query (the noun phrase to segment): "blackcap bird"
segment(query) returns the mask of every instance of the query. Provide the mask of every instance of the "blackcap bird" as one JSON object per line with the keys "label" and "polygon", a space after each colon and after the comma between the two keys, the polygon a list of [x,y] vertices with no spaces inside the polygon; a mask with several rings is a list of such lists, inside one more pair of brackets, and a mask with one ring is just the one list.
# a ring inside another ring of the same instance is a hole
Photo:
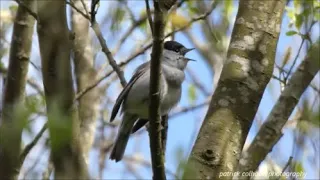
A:
{"label": "blackcap bird", "polygon": [[[123,115],[122,120],[115,143],[111,152],[110,159],[117,162],[122,159],[130,134],[138,130],[148,122],[149,112],[149,95],[150,73],[150,61],[139,66],[130,80],[119,95],[112,110],[110,121],[111,123],[116,116],[121,106]],[[177,105],[181,97],[181,87],[185,77],[184,71],[188,63],[191,59],[184,57],[189,51],[193,50],[193,48],[189,49],[185,47],[181,44],[175,41],[165,41],[164,46],[161,66],[160,85],[160,115],[164,116],[168,115],[169,111]]]}

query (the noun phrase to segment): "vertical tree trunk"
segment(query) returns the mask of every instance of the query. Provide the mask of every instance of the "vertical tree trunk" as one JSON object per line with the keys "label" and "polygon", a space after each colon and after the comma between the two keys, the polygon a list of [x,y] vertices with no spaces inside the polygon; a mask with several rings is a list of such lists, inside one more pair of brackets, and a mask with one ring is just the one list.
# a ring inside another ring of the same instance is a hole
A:
{"label": "vertical tree trunk", "polygon": [[[273,73],[273,67],[277,43],[280,31],[282,16],[286,0],[255,1],[257,0],[242,0],[239,5],[239,9],[236,20],[227,56],[227,61],[222,71],[221,79],[213,96],[206,116],[190,156],[189,165],[194,172],[195,178],[206,179],[218,179],[221,172],[231,172],[235,171],[243,146],[265,89]],[[185,178],[191,177],[191,173],[185,172]],[[231,180],[232,176],[223,177]]]}
{"label": "vertical tree trunk", "polygon": [[[93,55],[90,35],[89,34],[89,21],[74,9],[72,7],[72,30],[75,35],[74,43],[73,44],[74,55],[75,74],[77,86],[77,92],[80,92],[87,87],[93,83],[97,78],[97,73],[94,67]],[[88,157],[94,138],[96,126],[96,121],[98,112],[99,100],[98,88],[96,86],[79,99],[79,108],[80,128],[80,132],[81,144],[83,151],[86,163],[88,164]],[[75,0],[74,4],[76,7],[84,12],[86,12],[80,0]]]}
{"label": "vertical tree trunk", "polygon": [[[21,137],[23,128],[26,122],[25,117],[19,117],[17,113],[21,110],[24,100],[26,81],[27,75],[32,42],[32,37],[34,26],[34,18],[28,13],[24,7],[19,6],[17,12],[14,24],[11,45],[10,49],[9,64],[4,92],[2,106],[3,104],[2,114],[0,124],[0,179],[16,179],[19,173],[20,162],[19,158],[21,146]],[[35,10],[35,0],[30,1],[24,0],[23,2],[28,9]]]}
{"label": "vertical tree trunk", "polygon": [[67,25],[66,10],[66,5],[65,1],[49,0],[51,1],[38,1],[38,19],[39,17],[38,31],[40,50],[42,61],[42,71],[44,82],[45,95],[47,106],[49,132],[50,136],[52,161],[54,165],[56,179],[73,179],[88,178],[85,164],[79,140],[79,130],[80,124],[78,121],[78,114],[75,105],[73,104],[74,96],[73,84],[71,72],[70,55],[71,42],[69,39],[69,33]]}

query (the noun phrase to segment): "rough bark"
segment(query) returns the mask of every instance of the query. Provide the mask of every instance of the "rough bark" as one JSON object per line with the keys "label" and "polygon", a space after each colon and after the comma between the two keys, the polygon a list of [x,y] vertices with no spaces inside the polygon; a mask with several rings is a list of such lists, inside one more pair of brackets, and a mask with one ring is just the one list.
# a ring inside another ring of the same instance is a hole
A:
{"label": "rough bark", "polygon": [[[241,175],[243,171],[244,172],[252,172],[256,171],[259,165],[265,158],[272,148],[278,141],[282,135],[281,131],[298,102],[301,96],[319,70],[319,45],[320,41],[318,40],[311,48],[309,52],[304,60],[297,69],[297,70],[292,76],[288,84],[285,88],[272,110],[267,119],[260,129],[257,135],[254,139],[252,143],[247,150],[243,154],[239,162],[239,166],[238,168]],[[240,176],[240,178],[248,179],[251,177],[245,176]]]}
{"label": "rough bark", "polygon": [[[282,16],[286,0],[255,1],[257,0],[242,0],[239,5],[239,9],[227,55],[227,62],[223,68],[220,81],[210,103],[209,108],[190,156],[188,166],[193,170],[192,174],[185,172],[185,178],[193,176],[198,179],[218,179],[220,172],[232,172],[236,169],[241,152],[248,133],[262,97],[264,90],[272,75],[277,42],[279,37]],[[232,179],[231,175],[223,178]]]}
{"label": "rough bark", "polygon": [[38,24],[37,28],[39,39],[40,51],[42,62],[42,69],[45,97],[47,105],[49,133],[50,137],[52,161],[53,161],[55,173],[55,179],[79,179],[88,178],[86,167],[79,142],[79,125],[77,109],[73,103],[74,97],[74,93],[72,80],[70,56],[71,42],[69,39],[69,33],[67,25],[66,12],[66,6],[65,1],[58,1],[52,0],[50,1],[38,1],[37,11],[38,15]]}
{"label": "rough bark", "polygon": [[[19,6],[17,12],[14,24],[9,57],[9,65],[7,73],[6,83],[4,88],[2,105],[3,105],[0,128],[0,175],[1,179],[16,179],[19,173],[20,165],[19,157],[21,146],[21,138],[22,132],[26,119],[17,116],[18,111],[22,109],[25,93],[25,89],[30,55],[32,43],[32,37],[34,26],[34,19],[27,11],[24,7]],[[26,5],[25,6],[31,9],[35,9],[35,0],[29,1],[26,0],[22,2]]]}
{"label": "rough bark", "polygon": [[[89,32],[89,21],[74,9],[72,7],[72,30],[76,38],[73,41],[74,59],[75,75],[78,93],[82,91],[89,86],[93,82],[97,80],[97,73],[94,67],[93,54],[91,44],[91,40]],[[79,106],[80,130],[80,134],[81,144],[83,151],[86,164],[88,164],[88,160],[89,152],[91,148],[94,138],[96,126],[96,121],[98,113],[99,99],[98,90],[97,86],[83,95],[79,100]],[[82,2],[79,0],[75,0],[74,4],[77,8],[85,12]],[[84,1],[85,4],[87,1]]]}

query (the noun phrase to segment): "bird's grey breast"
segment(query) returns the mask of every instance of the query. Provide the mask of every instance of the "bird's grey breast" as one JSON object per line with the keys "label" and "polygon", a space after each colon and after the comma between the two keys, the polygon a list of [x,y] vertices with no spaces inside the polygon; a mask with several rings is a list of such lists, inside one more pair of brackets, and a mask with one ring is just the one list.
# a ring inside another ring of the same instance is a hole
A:
{"label": "bird's grey breast", "polygon": [[175,67],[173,67],[164,63],[163,62],[162,67],[163,74],[168,84],[169,85],[173,87],[181,88],[181,86],[185,78],[185,76],[184,71],[179,69]]}
{"label": "bird's grey breast", "polygon": [[181,70],[177,68],[170,66],[165,65],[167,64],[163,64],[162,67],[162,71],[163,75],[165,78],[168,88],[167,93],[166,93],[161,105],[161,113],[164,114],[168,113],[173,107],[177,105],[177,104],[180,100],[181,96],[181,86],[185,78],[184,72]]}

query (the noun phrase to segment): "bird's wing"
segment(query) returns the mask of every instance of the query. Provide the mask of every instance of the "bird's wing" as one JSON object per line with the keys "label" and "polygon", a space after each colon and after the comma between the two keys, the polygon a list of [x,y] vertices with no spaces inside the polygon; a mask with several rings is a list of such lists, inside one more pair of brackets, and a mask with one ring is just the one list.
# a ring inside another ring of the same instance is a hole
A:
{"label": "bird's wing", "polygon": [[121,105],[126,98],[131,88],[136,81],[145,73],[147,68],[150,64],[151,63],[147,62],[138,67],[135,72],[133,76],[128,83],[124,88],[121,93],[120,93],[112,110],[111,116],[110,118],[110,122],[112,122],[116,116],[119,110]]}
{"label": "bird's wing", "polygon": [[[132,134],[139,130],[140,129],[148,123],[150,121],[147,119],[138,119],[138,120],[134,125],[131,132]],[[161,122],[162,128],[166,128],[167,130],[168,126],[168,114],[167,114],[163,116],[161,116]],[[166,134],[161,135],[164,137],[166,137]]]}
{"label": "bird's wing", "polygon": [[148,119],[138,119],[138,120],[135,124],[132,129],[132,133],[131,131],[132,134],[139,130],[141,128],[148,123]]}

